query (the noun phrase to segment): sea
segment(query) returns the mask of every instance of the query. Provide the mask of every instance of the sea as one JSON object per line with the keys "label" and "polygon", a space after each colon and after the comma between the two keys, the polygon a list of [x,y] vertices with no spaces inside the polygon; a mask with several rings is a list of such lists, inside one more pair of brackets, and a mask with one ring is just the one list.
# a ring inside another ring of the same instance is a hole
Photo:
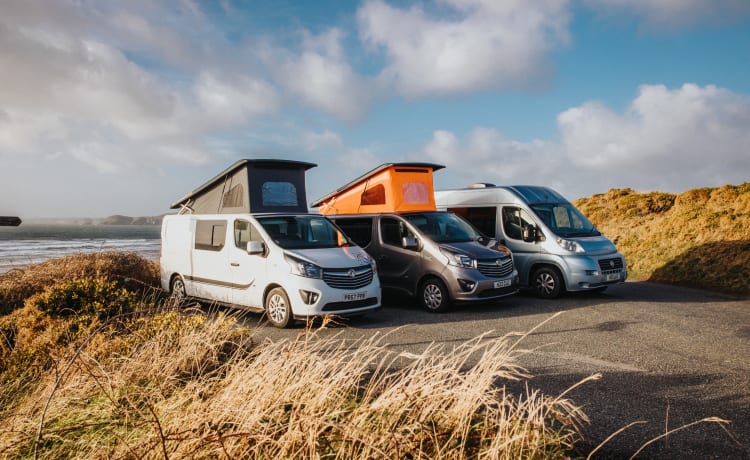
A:
{"label": "sea", "polygon": [[133,251],[150,260],[158,260],[160,253],[160,225],[127,225],[29,224],[23,223],[17,227],[0,227],[0,273],[51,259],[73,254],[80,254],[110,251]]}

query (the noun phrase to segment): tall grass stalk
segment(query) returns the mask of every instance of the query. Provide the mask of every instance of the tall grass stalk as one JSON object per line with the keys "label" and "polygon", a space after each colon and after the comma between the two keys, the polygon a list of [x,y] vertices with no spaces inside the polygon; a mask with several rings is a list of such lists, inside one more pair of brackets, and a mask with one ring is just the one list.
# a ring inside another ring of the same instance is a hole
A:
{"label": "tall grass stalk", "polygon": [[51,458],[329,458],[333,459],[408,458],[565,458],[579,436],[579,426],[588,419],[566,396],[550,397],[530,388],[519,396],[506,391],[504,382],[528,378],[516,362],[515,335],[498,338],[478,337],[454,348],[432,344],[419,354],[397,353],[388,348],[387,334],[351,340],[308,328],[292,340],[253,342],[253,331],[241,325],[235,317],[218,312],[194,314],[168,309],[135,318],[115,334],[103,327],[66,358],[68,365],[46,372],[32,394],[0,423],[0,456]]}

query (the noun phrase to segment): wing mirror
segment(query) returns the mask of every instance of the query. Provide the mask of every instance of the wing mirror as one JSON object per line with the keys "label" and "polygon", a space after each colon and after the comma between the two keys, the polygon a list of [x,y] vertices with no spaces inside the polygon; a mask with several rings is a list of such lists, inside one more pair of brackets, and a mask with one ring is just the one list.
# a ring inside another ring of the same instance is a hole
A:
{"label": "wing mirror", "polygon": [[402,247],[409,250],[418,250],[419,248],[418,242],[416,238],[413,236],[406,236],[402,238]]}
{"label": "wing mirror", "polygon": [[259,241],[248,241],[246,249],[247,253],[251,255],[261,255],[265,253],[265,244]]}
{"label": "wing mirror", "polygon": [[536,229],[535,225],[527,224],[523,226],[522,238],[524,242],[532,242],[536,241],[537,231],[536,233]]}

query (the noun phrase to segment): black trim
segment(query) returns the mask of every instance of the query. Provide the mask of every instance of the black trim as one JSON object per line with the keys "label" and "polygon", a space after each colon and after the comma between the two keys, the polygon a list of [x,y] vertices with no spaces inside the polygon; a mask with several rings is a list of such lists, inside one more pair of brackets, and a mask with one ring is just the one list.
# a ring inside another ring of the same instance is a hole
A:
{"label": "black trim", "polygon": [[247,284],[242,284],[230,283],[222,281],[212,279],[204,278],[189,276],[185,276],[185,279],[198,283],[206,284],[211,285],[217,286],[228,287],[235,289],[247,289],[254,284],[254,280]]}

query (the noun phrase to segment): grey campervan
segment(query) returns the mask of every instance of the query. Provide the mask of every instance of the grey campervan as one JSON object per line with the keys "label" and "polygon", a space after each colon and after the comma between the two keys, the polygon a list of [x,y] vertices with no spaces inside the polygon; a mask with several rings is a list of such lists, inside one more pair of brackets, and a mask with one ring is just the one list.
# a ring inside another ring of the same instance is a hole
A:
{"label": "grey campervan", "polygon": [[436,208],[453,212],[465,218],[487,235],[494,236],[511,250],[520,276],[521,286],[532,288],[539,297],[553,298],[566,291],[603,290],[609,285],[625,281],[627,277],[627,268],[624,256],[618,252],[614,244],[597,230],[593,224],[563,196],[548,187],[536,186],[495,186],[491,184],[476,184],[465,189],[435,191]]}
{"label": "grey campervan", "polygon": [[425,163],[388,163],[376,168],[312,204],[333,221],[358,245],[375,259],[382,288],[399,290],[416,297],[426,310],[434,312],[446,310],[453,302],[476,301],[498,299],[518,292],[518,274],[510,251],[487,247],[494,244],[465,220],[451,213],[436,211],[432,183],[432,171],[443,166]]}

